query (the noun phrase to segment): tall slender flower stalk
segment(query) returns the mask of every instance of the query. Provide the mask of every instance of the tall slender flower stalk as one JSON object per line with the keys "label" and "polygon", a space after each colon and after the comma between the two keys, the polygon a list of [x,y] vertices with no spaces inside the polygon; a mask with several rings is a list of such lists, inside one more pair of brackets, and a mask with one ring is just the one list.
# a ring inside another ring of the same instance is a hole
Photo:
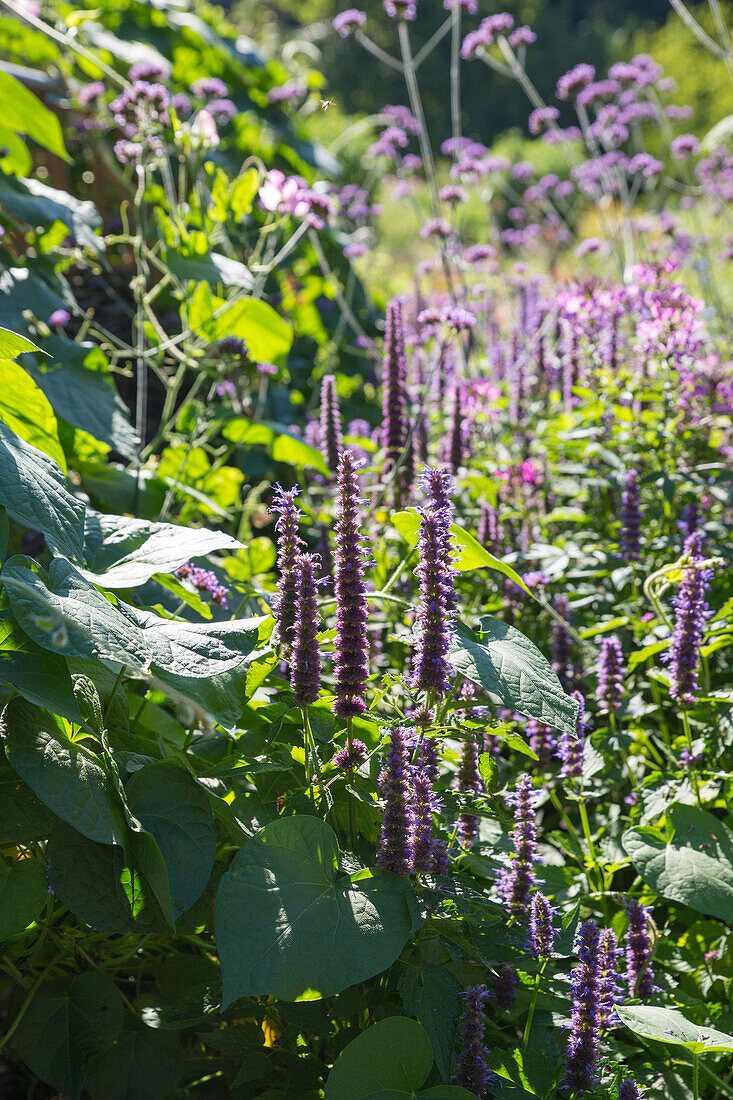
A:
{"label": "tall slender flower stalk", "polygon": [[[463,740],[460,763],[455,780],[455,789],[462,793],[477,794],[485,788],[479,769],[479,750],[477,742],[472,735],[468,734]],[[459,817],[458,830],[458,837],[462,847],[471,848],[478,835],[479,819],[476,815],[463,812]]]}
{"label": "tall slender flower stalk", "polygon": [[624,694],[623,682],[625,673],[623,654],[620,642],[614,638],[607,638],[603,640],[598,661],[598,679],[597,698],[602,712],[614,713],[620,707]]}
{"label": "tall slender flower stalk", "polygon": [[578,964],[572,971],[572,997],[571,1026],[568,1042],[563,1087],[569,1092],[582,1095],[593,1090],[596,1086],[599,1049],[599,1012],[600,990],[599,959],[599,928],[593,920],[586,920],[580,927],[577,940]]}
{"label": "tall slender flower stalk", "polygon": [[630,997],[645,1000],[650,998],[654,992],[654,975],[651,963],[653,955],[649,930],[650,918],[648,909],[636,900],[629,900],[627,904],[628,926],[626,941],[626,975]]}
{"label": "tall slender flower stalk", "polygon": [[331,473],[336,473],[338,466],[339,456],[343,448],[343,441],[341,419],[335,376],[331,375],[325,375],[322,380],[320,398],[320,438],[323,457]]}
{"label": "tall slender flower stalk", "polygon": [[441,700],[447,691],[450,667],[447,655],[449,651],[454,599],[454,587],[450,528],[452,517],[452,504],[450,498],[451,478],[445,471],[426,469],[423,481],[428,497],[422,513],[418,548],[419,562],[416,572],[420,586],[420,600],[417,616],[418,640],[414,656],[412,685],[417,690],[426,692],[434,699]]}
{"label": "tall slender flower stalk", "polygon": [[306,708],[318,698],[320,687],[321,663],[318,640],[319,616],[317,601],[317,585],[315,573],[317,558],[310,554],[299,554],[294,565],[295,583],[295,615],[292,634],[291,685],[296,702],[302,708]]}
{"label": "tall slender flower stalk", "polygon": [[[405,352],[402,307],[401,299],[395,298],[387,305],[382,374],[382,415],[383,419],[382,434],[385,451],[385,471],[394,470],[403,458],[403,453],[408,440],[407,395],[406,381],[407,369]],[[397,471],[394,484],[395,502],[400,507],[403,497],[404,473]]]}
{"label": "tall slender flower stalk", "polygon": [[380,776],[379,783],[384,805],[380,844],[376,859],[377,867],[400,874],[408,874],[412,865],[411,841],[414,825],[410,793],[409,755],[404,733],[401,727],[395,725],[391,731],[391,741],[384,768]]}
{"label": "tall slender flower stalk", "polygon": [[635,469],[630,469],[626,476],[625,487],[622,495],[621,516],[621,530],[620,547],[622,552],[629,561],[635,562],[641,560],[641,516],[639,494],[638,475]]}
{"label": "tall slender flower stalk", "polygon": [[292,645],[296,610],[296,581],[295,566],[298,556],[305,544],[299,534],[299,521],[302,515],[295,502],[299,491],[297,487],[291,490],[285,490],[276,485],[271,511],[279,516],[275,525],[278,535],[278,545],[277,560],[279,575],[278,584],[278,595],[274,609],[278,625],[278,632],[284,658],[289,658]]}
{"label": "tall slender flower stalk", "polygon": [[673,601],[675,612],[675,625],[668,652],[664,655],[669,665],[672,697],[680,706],[688,707],[694,703],[698,688],[698,669],[700,661],[700,648],[703,640],[708,611],[706,596],[712,571],[699,568],[699,563],[703,560],[701,531],[694,531],[685,542],[684,555],[689,564],[678,592]]}
{"label": "tall slender flower stalk", "polygon": [[364,579],[366,549],[359,516],[359,507],[363,502],[360,497],[357,473],[358,464],[351,450],[345,450],[340,453],[338,468],[339,512],[336,524],[336,546],[334,576],[335,593],[337,609],[334,666],[335,675],[336,713],[345,718],[352,718],[366,711],[365,686],[369,672],[367,630],[368,612]]}
{"label": "tall slender flower stalk", "polygon": [[484,1096],[489,1079],[489,1073],[486,1062],[488,1052],[484,1042],[484,1004],[488,994],[487,986],[479,985],[467,990],[465,1007],[460,1029],[461,1047],[457,1069],[454,1079],[455,1084],[472,1092],[477,1096]]}
{"label": "tall slender flower stalk", "polygon": [[534,863],[537,855],[536,830],[534,815],[534,799],[531,776],[523,775],[517,784],[515,792],[507,797],[507,801],[514,807],[515,828],[510,835],[512,843],[512,866],[501,874],[499,881],[499,889],[510,916],[519,919],[526,918],[530,903],[531,890],[535,882]]}
{"label": "tall slender flower stalk", "polygon": [[614,1006],[621,998],[621,992],[618,969],[618,963],[620,952],[616,936],[612,929],[605,928],[599,935],[599,1024],[602,1030],[607,1030],[614,1025]]}

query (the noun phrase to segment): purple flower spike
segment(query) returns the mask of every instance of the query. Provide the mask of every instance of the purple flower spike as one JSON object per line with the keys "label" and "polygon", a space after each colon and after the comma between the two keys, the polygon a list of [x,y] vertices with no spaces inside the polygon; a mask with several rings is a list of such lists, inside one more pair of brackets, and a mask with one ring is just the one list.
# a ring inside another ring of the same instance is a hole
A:
{"label": "purple flower spike", "polygon": [[534,799],[531,776],[523,775],[517,784],[514,794],[507,797],[507,801],[514,806],[515,829],[510,834],[513,850],[512,866],[500,875],[498,886],[510,916],[519,919],[525,918],[529,909],[531,890],[535,882],[535,874],[533,866],[537,855],[536,830],[534,815]]}
{"label": "purple flower spike", "polygon": [[416,570],[420,583],[420,602],[417,615],[418,643],[415,651],[412,684],[414,689],[428,693],[438,700],[442,699],[448,687],[450,635],[454,597],[454,590],[451,539],[452,504],[450,499],[451,479],[446,471],[426,469],[423,480],[429,497],[422,514],[419,541],[419,563]]}
{"label": "purple flower spike", "polygon": [[493,985],[494,997],[497,1007],[504,1011],[509,1011],[514,1003],[515,995],[515,988],[519,981],[514,967],[509,963],[502,963],[499,967]]}
{"label": "purple flower spike", "polygon": [[557,741],[550,727],[534,719],[528,722],[527,729],[530,747],[538,757],[539,766],[546,766],[555,756]]}
{"label": "purple flower spike", "polygon": [[[484,790],[484,784],[479,771],[479,746],[473,737],[467,736],[463,742],[460,763],[455,780],[455,787],[458,792],[476,794]],[[470,849],[478,836],[479,818],[475,815],[463,813],[459,817],[458,837],[462,847]]]}
{"label": "purple flower spike", "polygon": [[466,1089],[479,1096],[484,1096],[488,1084],[490,1075],[485,1062],[488,1052],[484,1043],[484,1006],[488,993],[486,986],[480,985],[468,989],[466,993],[466,1003],[461,1025],[461,1051],[454,1080],[455,1084]]}
{"label": "purple flower spike", "polygon": [[621,988],[618,969],[618,961],[621,953],[614,932],[610,929],[605,929],[600,933],[599,942],[599,1023],[601,1029],[606,1030],[614,1026],[617,1022],[614,1011],[614,1006],[621,998]]}
{"label": "purple flower spike", "polygon": [[364,577],[366,552],[359,516],[360,497],[357,476],[358,465],[352,451],[346,450],[340,454],[338,470],[339,494],[339,515],[336,525],[336,548],[334,578],[337,614],[334,663],[336,696],[335,711],[342,717],[350,718],[363,713],[366,708],[364,693],[369,672],[367,630],[368,615]]}
{"label": "purple flower spike", "polygon": [[628,470],[624,491],[622,495],[620,548],[629,561],[639,561],[641,557],[641,518],[639,498],[638,476],[636,470]]}
{"label": "purple flower spike", "polygon": [[[387,305],[382,376],[382,412],[383,416],[382,437],[385,450],[385,471],[394,468],[401,459],[408,437],[406,378],[407,372],[404,344],[404,337],[401,301],[396,298]],[[398,475],[395,485],[395,504],[401,506],[405,478]]]}
{"label": "purple flower spike", "polygon": [[320,688],[321,660],[318,640],[319,614],[317,604],[317,584],[315,574],[317,558],[309,554],[300,554],[296,559],[294,567],[295,581],[295,615],[292,633],[291,684],[295,700],[299,706],[305,708],[317,699]]}
{"label": "purple flower spike", "polygon": [[535,958],[539,960],[549,959],[552,954],[557,933],[553,924],[553,919],[557,910],[550,905],[546,897],[538,891],[532,897],[529,928],[530,948]]}
{"label": "purple flower spike", "polygon": [[654,992],[654,973],[651,965],[652,953],[649,930],[650,914],[646,907],[633,899],[626,903],[629,923],[626,940],[626,974],[630,997],[645,1000],[650,998]]}
{"label": "purple flower spike", "polygon": [[569,1034],[563,1087],[570,1092],[582,1094],[592,1091],[596,1085],[599,1041],[599,1011],[600,989],[599,962],[599,928],[593,920],[587,920],[580,926],[577,943],[578,964],[572,971],[572,998],[571,1029]]}
{"label": "purple flower spike", "polygon": [[464,462],[464,429],[462,403],[462,387],[458,384],[454,387],[453,400],[453,406],[449,444],[450,465],[452,473],[456,476]]}
{"label": "purple flower spike", "polygon": [[380,844],[375,863],[379,868],[401,874],[408,874],[412,865],[411,840],[414,826],[409,787],[409,762],[408,751],[403,730],[396,725],[391,732],[391,742],[385,765],[379,779],[379,783],[384,805]]}
{"label": "purple flower spike", "polygon": [[561,778],[582,778],[586,721],[584,696],[578,691],[574,691],[571,696],[579,702],[579,711],[576,723],[576,736],[564,731],[561,736],[558,753],[562,762],[560,772]]}
{"label": "purple flower spike", "polygon": [[497,509],[488,504],[482,504],[477,534],[477,538],[479,542],[497,556],[503,554],[502,533]]}
{"label": "purple flower spike", "polygon": [[298,556],[305,545],[299,534],[299,521],[302,515],[295,503],[299,491],[297,487],[287,491],[276,485],[271,511],[280,515],[275,525],[278,534],[278,596],[274,609],[278,624],[278,632],[284,657],[288,660],[292,645],[296,606],[296,586],[295,567]]}
{"label": "purple flower spike", "polygon": [[335,375],[325,375],[322,380],[320,399],[320,435],[323,456],[330,471],[334,474],[338,468],[339,456],[343,448],[341,419],[336,384]]}
{"label": "purple flower spike", "polygon": [[684,550],[691,567],[687,569],[677,595],[672,601],[676,614],[674,631],[669,648],[664,657],[669,664],[671,679],[671,696],[681,706],[691,706],[694,702],[698,687],[698,669],[708,610],[706,595],[712,571],[694,567],[703,560],[701,531],[694,531],[687,539]]}
{"label": "purple flower spike", "polygon": [[[571,639],[566,627],[563,623],[553,619],[552,628],[552,666],[564,689],[568,689],[571,676]],[[565,622],[570,622],[569,600],[566,596],[560,595],[555,599],[555,609]]]}
{"label": "purple flower spike", "polygon": [[414,815],[411,848],[412,869],[417,872],[428,872],[433,870],[435,853],[432,832],[433,793],[430,778],[426,771],[418,771],[413,778],[412,810]]}
{"label": "purple flower spike", "polygon": [[626,1077],[619,1083],[618,1094],[618,1100],[643,1100],[643,1095],[637,1084],[630,1077]]}
{"label": "purple flower spike", "polygon": [[597,698],[602,712],[613,712],[619,709],[624,695],[623,681],[625,673],[625,669],[621,644],[617,639],[607,638],[603,640],[598,662],[598,681]]}
{"label": "purple flower spike", "polygon": [[367,747],[361,740],[354,738],[351,742],[351,746],[338,751],[334,754],[333,761],[334,765],[341,771],[351,771],[363,764],[367,758],[368,752]]}

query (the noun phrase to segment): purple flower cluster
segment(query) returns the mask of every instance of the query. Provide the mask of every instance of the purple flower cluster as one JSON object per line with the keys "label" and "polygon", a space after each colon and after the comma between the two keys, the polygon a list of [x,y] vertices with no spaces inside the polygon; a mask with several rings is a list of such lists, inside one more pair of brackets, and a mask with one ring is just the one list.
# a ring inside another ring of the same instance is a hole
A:
{"label": "purple flower cluster", "polygon": [[315,572],[318,559],[313,554],[299,554],[296,558],[293,569],[295,584],[295,612],[292,630],[291,685],[296,703],[304,709],[317,699],[320,688],[321,660],[318,640],[319,616],[317,601],[317,584]]}
{"label": "purple flower cluster", "polygon": [[450,531],[453,515],[451,498],[452,480],[448,471],[426,468],[422,480],[428,499],[422,511],[418,549],[419,563],[416,569],[420,587],[420,600],[416,620],[418,639],[414,655],[412,685],[415,690],[424,691],[435,700],[441,700],[447,691],[450,667],[448,659],[453,611],[454,589],[454,568],[452,562],[452,545]]}
{"label": "purple flower cluster", "polygon": [[712,571],[699,568],[699,563],[703,560],[701,531],[694,531],[685,542],[684,555],[689,563],[677,595],[672,600],[675,611],[675,627],[668,651],[664,656],[669,665],[671,681],[671,694],[673,699],[682,706],[690,706],[694,703],[698,687],[698,669],[700,658],[700,648],[704,637],[705,625],[709,613],[706,597]]}
{"label": "purple flower cluster", "polygon": [[553,921],[557,910],[551,906],[546,897],[540,892],[535,892],[532,897],[529,921],[529,945],[534,957],[539,960],[549,959],[552,954],[557,933]]}
{"label": "purple flower cluster", "polygon": [[597,699],[602,712],[613,712],[619,709],[624,695],[623,683],[625,671],[622,649],[619,640],[612,638],[605,638],[602,643],[598,661],[598,676]]}
{"label": "purple flower cluster", "polygon": [[585,708],[585,699],[579,691],[574,691],[572,696],[579,702],[579,710],[576,725],[576,735],[564,731],[561,736],[558,748],[558,755],[561,761],[560,774],[562,778],[582,778],[586,721]]}
{"label": "purple flower cluster", "polygon": [[393,726],[391,733],[390,746],[379,783],[384,806],[380,843],[375,862],[379,868],[399,874],[408,874],[412,865],[412,856],[410,842],[414,826],[414,817],[410,801],[410,772],[408,748],[404,732],[400,726]]}
{"label": "purple flower cluster", "polygon": [[[401,300],[395,298],[387,305],[382,374],[382,440],[385,451],[385,470],[391,470],[401,461],[408,438],[406,378],[407,373]],[[404,464],[395,481],[396,504],[400,504],[405,487]]]}
{"label": "purple flower cluster", "polygon": [[336,384],[336,379],[334,375],[325,375],[322,380],[320,395],[320,439],[323,456],[327,466],[333,474],[337,471],[339,464],[339,458],[343,448],[341,417]]}
{"label": "purple flower cluster", "polygon": [[621,530],[620,547],[623,553],[629,561],[639,561],[641,557],[641,518],[639,497],[638,474],[634,469],[627,471],[625,486],[622,496],[621,517]]}
{"label": "purple flower cluster", "polygon": [[610,929],[603,929],[599,938],[599,1025],[604,1031],[614,1026],[615,1022],[614,1006],[621,998],[621,986],[618,963],[621,952],[614,932]]}
{"label": "purple flower cluster", "polygon": [[417,0],[383,0],[384,9],[387,15],[391,18],[395,18],[399,17],[409,21],[415,21],[417,13]]}
{"label": "purple flower cluster", "polygon": [[195,566],[192,562],[188,562],[174,570],[173,575],[180,580],[185,580],[200,592],[208,593],[212,602],[224,609],[228,607],[227,601],[228,589],[219,582],[215,574],[211,571]]}
{"label": "purple flower cluster", "polygon": [[489,992],[485,985],[470,987],[466,992],[466,1003],[460,1028],[461,1048],[454,1083],[478,1096],[484,1096],[490,1077],[486,1062],[488,1052],[484,1042],[484,1005]]}
{"label": "purple flower cluster", "polygon": [[[463,740],[459,767],[456,774],[454,786],[458,792],[475,795],[484,791],[484,784],[479,769],[479,747],[474,737],[467,735]],[[461,812],[458,828],[458,838],[463,848],[471,848],[478,834],[479,817]]]}
{"label": "purple flower cluster", "polygon": [[332,23],[334,29],[343,37],[347,37],[352,31],[361,30],[366,26],[367,16],[365,12],[357,9],[347,9],[335,16]]}
{"label": "purple flower cluster", "polygon": [[537,854],[536,829],[534,807],[534,798],[531,776],[525,775],[520,778],[513,794],[507,796],[507,802],[513,806],[515,826],[510,835],[512,846],[512,862],[510,867],[501,873],[497,884],[509,915],[518,919],[526,918],[529,908],[532,888],[535,882],[534,864]]}
{"label": "purple flower cluster", "polygon": [[368,614],[364,576],[366,550],[359,517],[360,496],[357,475],[358,466],[351,451],[343,450],[339,458],[338,475],[339,499],[339,514],[336,525],[336,546],[334,579],[337,610],[334,665],[336,702],[334,711],[342,717],[350,718],[363,713],[366,708],[364,693],[369,672],[367,634]]}
{"label": "purple flower cluster", "polygon": [[652,957],[652,950],[649,930],[650,924],[650,914],[646,907],[635,900],[629,900],[627,904],[628,926],[626,941],[626,975],[630,997],[647,1001],[654,993],[654,975],[651,963]]}
{"label": "purple flower cluster", "polygon": [[333,761],[334,765],[341,771],[353,771],[366,761],[368,753],[367,747],[360,739],[352,738],[350,745],[338,751],[334,754]]}
{"label": "purple flower cluster", "polygon": [[600,1001],[599,932],[597,924],[592,920],[587,920],[580,925],[577,941],[578,964],[572,971],[572,997],[571,1028],[568,1041],[563,1087],[570,1092],[582,1094],[593,1091],[597,1082],[597,1068],[599,1051]]}
{"label": "purple flower cluster", "polygon": [[299,534],[299,523],[301,514],[295,502],[299,491],[297,487],[291,490],[285,490],[276,485],[270,511],[279,515],[275,525],[278,536],[278,548],[277,559],[279,575],[278,584],[278,596],[274,609],[278,625],[278,633],[283,654],[287,660],[291,651],[296,610],[296,563],[303,547],[304,543]]}

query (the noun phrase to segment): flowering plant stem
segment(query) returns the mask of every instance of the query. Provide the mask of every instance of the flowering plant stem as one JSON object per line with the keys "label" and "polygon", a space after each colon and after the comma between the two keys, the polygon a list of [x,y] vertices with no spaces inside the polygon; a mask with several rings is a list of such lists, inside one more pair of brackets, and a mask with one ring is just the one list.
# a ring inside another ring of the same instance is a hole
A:
{"label": "flowering plant stem", "polygon": [[[356,852],[356,822],[354,801],[352,792],[347,790],[349,813],[349,827],[350,839],[352,851]],[[354,780],[353,757],[353,717],[347,717],[347,744],[350,762],[348,772],[349,785],[353,786]]]}
{"label": "flowering plant stem", "polygon": [[528,1046],[531,1030],[534,1015],[542,977],[544,973],[547,960],[542,958],[534,983],[532,997],[525,1026],[522,1044],[522,1052],[526,1052]]}

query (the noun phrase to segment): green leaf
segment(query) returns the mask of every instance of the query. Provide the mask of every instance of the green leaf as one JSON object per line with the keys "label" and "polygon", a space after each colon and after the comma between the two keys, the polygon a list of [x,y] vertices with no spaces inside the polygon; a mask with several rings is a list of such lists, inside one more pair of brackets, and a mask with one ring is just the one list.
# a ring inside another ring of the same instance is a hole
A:
{"label": "green leaf", "polygon": [[142,1025],[126,1024],[119,1038],[111,1050],[90,1059],[84,1089],[93,1100],[166,1100],[175,1094],[184,1072],[185,1062],[177,1035],[169,1031],[156,1030]]}
{"label": "green leaf", "polygon": [[0,759],[0,848],[3,848],[46,838],[57,820],[16,773],[12,771],[8,764]]}
{"label": "green leaf", "polygon": [[694,910],[733,923],[733,832],[716,817],[695,806],[674,803],[667,811],[667,818],[673,829],[673,837],[669,839],[653,828],[643,827],[627,830],[622,839],[623,846],[643,880],[662,896],[688,906]]}
{"label": "green leaf", "polygon": [[363,872],[350,876],[339,872],[337,839],[329,826],[315,817],[299,816],[275,820],[238,852],[220,884],[216,901],[216,940],[222,967],[224,1008],[240,997],[271,994],[286,1000],[314,1000],[328,996],[384,971],[400,953],[412,928],[409,904],[410,884],[400,877]]}
{"label": "green leaf", "polygon": [[245,264],[215,252],[211,252],[204,255],[184,255],[173,250],[166,250],[163,257],[173,274],[183,280],[192,280],[198,282],[206,282],[212,285],[222,284],[226,286],[233,286],[252,291],[254,284],[254,278]]}
{"label": "green leaf", "polygon": [[202,894],[209,880],[214,862],[216,841],[214,825],[207,795],[189,774],[174,764],[160,762],[148,765],[134,772],[126,786],[126,798],[131,811],[152,835],[157,843],[167,867],[173,912],[175,918],[193,905]]}
{"label": "green leaf", "polygon": [[101,762],[92,752],[70,739],[58,726],[52,716],[17,697],[10,702],[3,713],[3,735],[8,759],[11,765],[44,804],[55,814],[88,838],[107,844],[124,843],[125,835],[120,806]]}
{"label": "green leaf", "polygon": [[287,432],[283,425],[267,422],[253,422],[244,418],[234,418],[225,424],[221,434],[232,442],[249,446],[263,445],[268,448],[274,460],[292,465],[299,469],[312,468],[329,477],[330,472],[320,452],[307,444],[301,439]]}
{"label": "green leaf", "polygon": [[26,859],[10,863],[0,857],[0,942],[24,930],[41,912],[48,896],[47,885],[42,861],[34,859]]}
{"label": "green leaf", "polygon": [[26,337],[13,332],[5,328],[0,327],[0,359],[14,359],[20,354],[27,352],[40,351],[37,345]]}
{"label": "green leaf", "polygon": [[64,160],[71,161],[65,149],[61,127],[58,117],[50,110],[16,78],[5,72],[0,71],[0,117],[10,123],[15,132],[24,134]]}
{"label": "green leaf", "polygon": [[21,366],[10,359],[0,359],[0,375],[2,379],[0,390],[0,419],[22,439],[48,456],[62,469],[66,473],[66,459],[58,435],[57,421],[52,408],[42,391],[35,383],[33,379]]}
{"label": "green leaf", "polygon": [[79,974],[67,983],[46,981],[37,991],[14,1034],[13,1045],[22,1062],[46,1084],[75,1100],[80,1099],[89,1055],[106,1050],[115,1040],[121,1029],[123,1018],[122,999],[114,983],[97,971]]}
{"label": "green leaf", "polygon": [[104,239],[97,231],[102,225],[101,218],[92,201],[78,199],[64,191],[55,189],[35,178],[18,179],[0,175],[0,203],[12,217],[34,228],[59,222],[65,225],[78,244],[98,254],[104,251]]}
{"label": "green leaf", "polygon": [[[129,460],[136,459],[139,448],[139,439],[129,421],[129,414],[109,375],[104,373],[107,363],[100,351],[89,344],[77,344],[59,336],[51,336],[44,341],[44,347],[55,359],[54,365],[46,370],[31,364],[28,369],[36,383],[46,396],[55,412],[75,428],[85,432],[111,447]],[[89,369],[93,363],[100,369]]]}
{"label": "green leaf", "polygon": [[0,502],[16,520],[25,526],[42,532],[51,544],[73,561],[82,563],[84,504],[69,493],[63,473],[57,464],[43,452],[23,440],[0,421]]}
{"label": "green leaf", "polygon": [[[456,524],[452,524],[450,530],[452,542],[457,551],[453,563],[456,570],[463,572],[488,567],[505,575],[531,596],[531,593],[522,579],[512,568],[486,550],[471,533]],[[420,515],[415,509],[410,509],[391,515],[390,521],[410,546],[416,547],[418,543],[420,524]]]}
{"label": "green leaf", "polygon": [[[189,307],[190,324],[195,332],[213,341],[229,335],[239,337],[246,342],[251,358],[256,361],[276,361],[284,359],[292,347],[293,328],[270,306],[262,300],[251,298],[240,299],[227,306],[225,300],[211,295],[207,288],[202,292],[203,282],[196,289]],[[218,316],[213,315],[220,309]]]}
{"label": "green leaf", "polygon": [[445,1083],[450,1081],[452,1055],[455,1036],[462,1009],[461,987],[451,972],[444,967],[427,963],[423,963],[406,969],[399,983],[399,992],[406,1011],[421,1023],[429,1037],[435,1062]]}
{"label": "green leaf", "polygon": [[564,692],[557,676],[547,660],[531,641],[515,628],[490,617],[481,619],[481,641],[477,640],[468,627],[461,623],[457,624],[455,638],[450,654],[451,664],[458,673],[500,698],[503,704],[519,713],[566,732],[575,734],[578,709],[578,703]]}
{"label": "green leaf", "polygon": [[435,1100],[475,1100],[474,1094],[460,1087],[442,1085],[422,1091],[421,1087],[432,1069],[433,1060],[429,1038],[421,1024],[406,1017],[389,1017],[378,1022],[357,1036],[338,1056],[326,1084],[325,1100],[421,1100],[426,1097]]}
{"label": "green leaf", "polygon": [[121,847],[102,844],[89,840],[63,822],[59,822],[51,832],[46,847],[46,854],[49,865],[49,882],[57,899],[81,921],[100,932],[119,934],[135,932],[143,934],[153,931],[167,932],[166,925],[156,905],[138,912],[137,918],[133,916],[128,898],[121,884],[125,866],[124,852]]}
{"label": "green leaf", "polygon": [[47,708],[60,716],[81,724],[82,718],[73,692],[71,679],[66,662],[62,657],[50,653],[31,640],[19,627],[10,610],[7,594],[0,589],[0,682],[12,686],[28,701]]}
{"label": "green leaf", "polygon": [[706,1026],[701,1026],[690,1022],[678,1011],[655,1006],[632,1006],[616,1005],[616,1012],[623,1023],[635,1034],[648,1038],[682,1047],[695,1054],[733,1052],[733,1036],[727,1034]]}
{"label": "green leaf", "polygon": [[111,589],[132,588],[143,584],[157,573],[169,573],[191,558],[202,557],[214,551],[223,549],[233,552],[242,545],[225,532],[189,528],[166,523],[153,523],[128,517],[106,515],[88,510],[85,523],[85,552],[87,567],[81,574],[94,583]]}

